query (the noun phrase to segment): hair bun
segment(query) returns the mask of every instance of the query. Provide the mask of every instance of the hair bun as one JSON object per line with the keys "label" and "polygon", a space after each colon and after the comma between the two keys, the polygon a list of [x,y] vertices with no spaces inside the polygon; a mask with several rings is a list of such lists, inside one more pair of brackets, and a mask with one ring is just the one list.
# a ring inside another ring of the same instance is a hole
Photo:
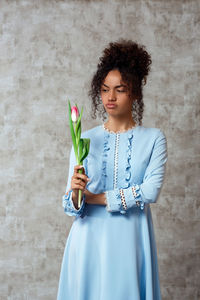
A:
{"label": "hair bun", "polygon": [[101,64],[108,63],[108,61],[113,68],[127,68],[131,71],[136,73],[140,80],[142,80],[146,78],[150,70],[150,66],[152,62],[151,60],[151,56],[147,53],[145,46],[139,44],[130,40],[126,40],[121,38],[117,42],[113,42],[109,43],[108,47],[104,49],[103,53],[104,55],[100,58]]}

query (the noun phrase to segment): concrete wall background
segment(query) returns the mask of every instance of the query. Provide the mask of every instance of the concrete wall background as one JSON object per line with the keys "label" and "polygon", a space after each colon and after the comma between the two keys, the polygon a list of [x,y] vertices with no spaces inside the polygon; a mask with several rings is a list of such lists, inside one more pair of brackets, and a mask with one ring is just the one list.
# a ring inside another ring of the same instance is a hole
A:
{"label": "concrete wall background", "polygon": [[158,203],[152,207],[158,250],[161,284],[163,300],[200,299],[199,280],[200,245],[199,230],[199,182],[200,151],[199,138],[200,60],[200,4],[199,0],[183,1],[159,1],[155,0],[143,1],[65,1],[53,0],[27,1],[0,1],[0,161],[1,165],[0,172],[0,299],[45,299],[52,300],[56,298],[61,262],[65,244],[73,219],[64,214],[61,201],[67,180],[69,151],[71,144],[68,125],[66,97],[77,101],[80,105],[84,104],[83,131],[101,123],[101,120],[91,120],[89,100],[87,95],[89,83],[102,50],[110,42],[122,37],[133,39],[145,45],[152,56],[153,64],[144,93],[145,111],[143,122],[145,126],[158,127],[165,131],[168,141],[168,151],[169,155],[166,178],[162,193]]}

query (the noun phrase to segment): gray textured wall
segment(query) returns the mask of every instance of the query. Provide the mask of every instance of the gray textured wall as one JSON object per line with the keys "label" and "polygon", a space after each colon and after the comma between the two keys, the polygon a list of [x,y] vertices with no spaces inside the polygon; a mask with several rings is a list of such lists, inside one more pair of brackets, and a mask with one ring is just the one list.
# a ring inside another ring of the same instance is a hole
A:
{"label": "gray textured wall", "polygon": [[52,300],[56,298],[61,262],[65,244],[73,219],[64,214],[61,201],[67,180],[69,151],[71,144],[67,116],[67,97],[84,105],[83,131],[101,123],[101,120],[91,121],[89,100],[87,94],[90,80],[95,70],[98,58],[106,44],[121,37],[129,38],[144,44],[152,55],[153,62],[152,69],[144,94],[145,105],[144,126],[160,127],[167,135],[169,156],[166,180],[158,203],[152,206],[158,249],[161,284],[163,300],[193,300],[200,299],[199,280],[200,245],[199,234],[199,167],[200,159],[199,139],[200,53],[200,6],[199,1],[122,1],[58,1],[53,0],[45,1],[8,1],[0,0],[0,7],[0,158],[0,188],[1,192],[0,205],[0,299],[45,299]]}

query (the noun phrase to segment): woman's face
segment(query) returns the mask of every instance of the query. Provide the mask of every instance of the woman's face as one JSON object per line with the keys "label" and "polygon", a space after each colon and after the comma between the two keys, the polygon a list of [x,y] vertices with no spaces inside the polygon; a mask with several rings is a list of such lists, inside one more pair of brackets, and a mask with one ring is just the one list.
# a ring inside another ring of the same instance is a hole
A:
{"label": "woman's face", "polygon": [[123,117],[128,115],[132,115],[131,110],[132,112],[132,106],[133,100],[130,99],[128,87],[125,83],[123,83],[121,75],[119,71],[120,70],[114,69],[116,70],[111,70],[107,75],[101,87],[101,94],[102,102],[107,113],[114,116]]}

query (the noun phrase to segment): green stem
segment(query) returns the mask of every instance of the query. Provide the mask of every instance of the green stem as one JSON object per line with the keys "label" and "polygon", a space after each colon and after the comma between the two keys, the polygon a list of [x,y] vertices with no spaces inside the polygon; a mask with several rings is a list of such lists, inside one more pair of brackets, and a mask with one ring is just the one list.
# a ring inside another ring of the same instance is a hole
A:
{"label": "green stem", "polygon": [[[79,190],[78,193],[78,209],[79,209],[81,205],[82,191],[83,190]],[[79,173],[82,174],[83,173],[83,169],[78,170]]]}
{"label": "green stem", "polygon": [[78,208],[80,208],[81,204],[82,192],[83,191],[79,190],[78,197]]}
{"label": "green stem", "polygon": [[[78,152],[77,145],[76,138],[75,136],[75,141],[73,142],[74,150],[75,155],[77,163],[79,160],[78,156]],[[74,125],[73,123],[73,127],[74,129]]]}
{"label": "green stem", "polygon": [[[76,160],[79,166],[79,162],[78,147],[77,142],[77,138],[75,135],[74,149]],[[74,122],[72,122],[73,126],[73,130],[74,128]]]}
{"label": "green stem", "polygon": [[[78,210],[80,208],[81,204],[82,194],[82,190],[79,189],[78,192]],[[79,154],[77,157],[77,161],[78,165],[81,165],[82,163],[80,160]],[[84,173],[83,172],[83,169],[79,169],[78,172],[80,174]],[[78,150],[78,146],[77,144],[77,148]]]}

